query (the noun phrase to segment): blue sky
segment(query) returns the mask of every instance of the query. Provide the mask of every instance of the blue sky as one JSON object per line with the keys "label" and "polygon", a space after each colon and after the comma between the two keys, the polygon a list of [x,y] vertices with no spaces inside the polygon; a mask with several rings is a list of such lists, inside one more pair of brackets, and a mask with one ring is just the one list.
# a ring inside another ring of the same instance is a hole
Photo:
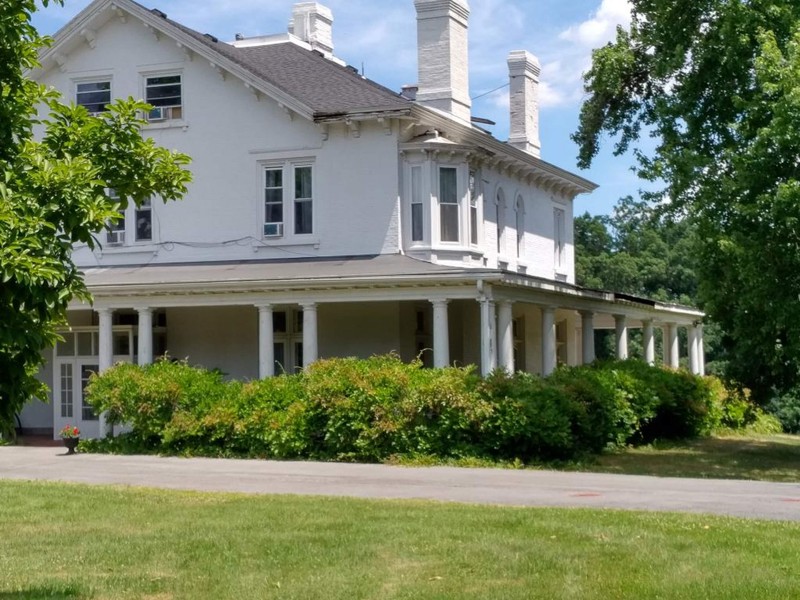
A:
{"label": "blue sky", "polygon": [[[610,212],[618,198],[629,194],[636,195],[641,184],[630,170],[631,157],[614,158],[608,142],[590,170],[581,173],[576,166],[577,147],[568,137],[576,129],[582,96],[581,73],[590,66],[591,50],[611,40],[617,24],[628,25],[631,8],[626,0],[470,0],[470,84],[474,115],[491,119],[498,124],[490,129],[498,139],[508,139],[508,88],[484,95],[508,82],[506,58],[511,50],[528,50],[537,56],[542,64],[541,105],[540,122],[543,159],[561,167],[581,174],[602,186],[594,194],[576,198],[575,213],[603,214]],[[416,82],[416,27],[413,0],[322,0],[333,11],[335,54],[350,64],[364,69],[367,76],[399,92],[402,85]],[[159,8],[171,18],[200,31],[212,33],[222,40],[231,40],[236,33],[252,36],[285,31],[294,0],[138,0],[150,8]],[[34,23],[42,33],[53,34],[90,1],[66,0],[65,7],[51,6],[35,14]]]}

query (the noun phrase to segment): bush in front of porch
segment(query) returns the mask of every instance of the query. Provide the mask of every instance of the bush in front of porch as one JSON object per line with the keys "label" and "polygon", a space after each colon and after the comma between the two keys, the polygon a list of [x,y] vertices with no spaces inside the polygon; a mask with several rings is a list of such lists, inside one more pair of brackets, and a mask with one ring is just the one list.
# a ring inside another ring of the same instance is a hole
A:
{"label": "bush in front of porch", "polygon": [[420,363],[404,363],[395,355],[361,359],[350,358],[322,360],[300,373],[244,383],[224,381],[220,374],[179,362],[161,361],[149,366],[119,365],[90,381],[86,397],[96,410],[106,412],[109,423],[128,423],[133,431],[120,437],[84,443],[84,450],[143,451],[177,454],[382,462],[396,456],[422,456],[530,462],[555,459],[569,459],[623,445],[704,435],[722,423],[729,395],[717,380],[651,367],[636,361],[600,363],[583,367],[561,368],[548,378],[497,371],[483,379],[471,368],[424,369]]}

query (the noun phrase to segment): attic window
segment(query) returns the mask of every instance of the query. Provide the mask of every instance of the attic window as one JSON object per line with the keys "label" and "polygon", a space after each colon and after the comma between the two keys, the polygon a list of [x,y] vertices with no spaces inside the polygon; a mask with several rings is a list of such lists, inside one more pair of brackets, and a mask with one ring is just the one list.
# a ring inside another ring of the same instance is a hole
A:
{"label": "attic window", "polygon": [[85,107],[90,114],[98,114],[104,112],[107,106],[111,101],[111,81],[96,81],[92,82],[77,83],[76,88],[76,104]]}
{"label": "attic window", "polygon": [[160,121],[170,119],[182,119],[182,86],[181,75],[158,75],[146,78],[145,91],[146,102],[154,107],[148,115],[148,121]]}

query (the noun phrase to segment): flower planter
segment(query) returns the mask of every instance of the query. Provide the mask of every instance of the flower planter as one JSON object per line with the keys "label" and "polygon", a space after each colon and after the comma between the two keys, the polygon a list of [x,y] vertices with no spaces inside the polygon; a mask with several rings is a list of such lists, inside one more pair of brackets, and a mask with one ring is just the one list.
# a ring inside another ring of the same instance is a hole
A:
{"label": "flower planter", "polygon": [[76,453],[75,451],[78,444],[81,438],[63,438],[63,442],[68,451],[67,454],[72,455]]}

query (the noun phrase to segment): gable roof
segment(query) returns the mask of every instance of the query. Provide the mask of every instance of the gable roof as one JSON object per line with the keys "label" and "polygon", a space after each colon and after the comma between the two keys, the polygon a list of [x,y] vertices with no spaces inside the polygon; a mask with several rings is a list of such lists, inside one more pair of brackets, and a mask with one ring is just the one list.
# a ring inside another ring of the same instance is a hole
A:
{"label": "gable roof", "polygon": [[363,77],[353,70],[326,58],[316,51],[310,50],[290,41],[259,46],[239,47],[212,39],[175,21],[165,19],[169,24],[191,36],[214,51],[237,63],[255,75],[267,81],[312,109],[315,117],[330,116],[355,112],[371,112],[410,109],[411,102],[389,89]]}

